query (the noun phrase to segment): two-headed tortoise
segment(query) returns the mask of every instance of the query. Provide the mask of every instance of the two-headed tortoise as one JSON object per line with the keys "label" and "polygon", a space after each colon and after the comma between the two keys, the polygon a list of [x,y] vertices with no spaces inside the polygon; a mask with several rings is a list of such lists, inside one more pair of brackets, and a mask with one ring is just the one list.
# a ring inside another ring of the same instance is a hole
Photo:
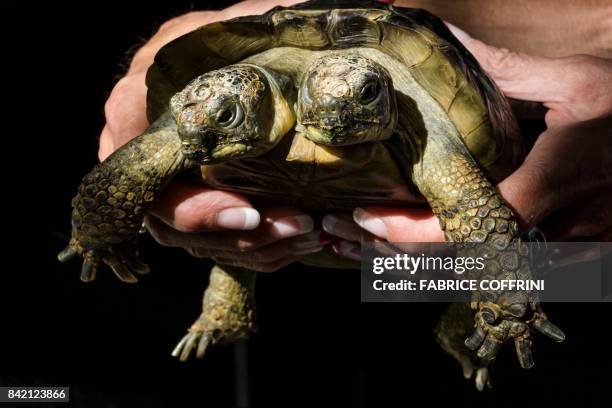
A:
{"label": "two-headed tortoise", "polygon": [[[247,194],[255,203],[298,204],[316,214],[372,204],[406,206],[428,203],[438,217],[448,242],[495,243],[493,276],[528,276],[529,268],[524,246],[513,245],[521,241],[515,217],[493,186],[518,166],[523,154],[520,135],[507,101],[474,59],[438,18],[423,10],[392,7],[368,1],[333,1],[315,0],[287,8],[275,8],[266,13],[206,25],[171,42],[159,51],[147,75],[149,128],[94,168],[84,179],[73,202],[71,243],[59,256],[63,261],[77,254],[84,258],[81,278],[86,281],[93,279],[100,261],[108,264],[122,281],[131,282],[148,268],[136,259],[136,240],[144,215],[175,176],[198,169],[202,182],[213,187]],[[521,293],[474,300],[470,308],[454,309],[443,319],[438,336],[441,344],[471,372],[476,368],[479,389],[488,381],[486,368],[506,339],[513,339],[522,367],[532,367],[530,331],[532,326],[559,342],[565,336],[548,321],[537,305]],[[246,337],[254,326],[254,284],[256,272],[228,265],[214,266],[203,303],[203,312],[173,353],[185,359],[196,345],[200,356],[208,345]],[[303,257],[302,262],[319,266],[346,266],[346,262],[329,251]],[[474,332],[464,343],[455,341],[458,333]],[[449,323],[467,320],[468,326]]]}

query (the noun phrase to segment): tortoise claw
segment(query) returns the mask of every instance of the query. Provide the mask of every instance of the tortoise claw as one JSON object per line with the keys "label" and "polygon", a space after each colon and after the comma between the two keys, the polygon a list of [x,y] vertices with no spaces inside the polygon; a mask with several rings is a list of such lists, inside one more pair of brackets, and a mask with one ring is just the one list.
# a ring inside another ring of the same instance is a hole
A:
{"label": "tortoise claw", "polygon": [[126,263],[128,268],[136,273],[141,275],[150,273],[150,269],[148,265],[142,262],[134,256],[131,256],[126,259]]}
{"label": "tortoise claw", "polygon": [[197,342],[196,353],[196,358],[203,358],[210,342],[211,337],[203,331],[201,324],[197,320],[188,331],[188,333],[181,339],[172,352],[172,357],[178,357],[180,361],[184,362],[187,361]]}
{"label": "tortoise claw", "polygon": [[562,330],[548,320],[544,317],[537,317],[533,323],[533,326],[541,333],[545,335],[555,341],[559,342],[563,342],[565,339],[565,335]]}
{"label": "tortoise claw", "polygon": [[478,310],[476,314],[476,331],[465,340],[465,346],[472,350],[478,349],[477,356],[487,364],[493,361],[504,343],[513,338],[516,353],[520,364],[522,368],[527,369],[534,367],[534,362],[531,348],[532,344],[531,339],[533,328],[555,341],[561,342],[565,339],[565,335],[559,328],[549,321],[541,311],[538,305],[534,304],[532,309],[534,313],[530,316],[526,315],[527,307],[523,304],[519,305],[515,303],[506,307],[488,302],[475,305]]}
{"label": "tortoise claw", "polygon": [[467,348],[473,351],[477,350],[483,342],[486,336],[484,330],[479,326],[478,326],[472,335],[466,339],[465,340],[465,344]]}
{"label": "tortoise claw", "polygon": [[89,258],[85,258],[83,262],[80,277],[81,282],[88,282],[94,280],[97,274],[97,270],[100,263],[96,261]]}
{"label": "tortoise claw", "polygon": [[527,338],[517,338],[513,341],[515,342],[515,347],[516,353],[520,363],[521,367],[525,369],[529,369],[534,366],[534,362],[531,349],[531,341]]}
{"label": "tortoise claw", "polygon": [[149,266],[137,259],[136,241],[127,241],[104,248],[84,248],[80,242],[73,238],[68,246],[57,255],[60,262],[66,262],[78,255],[83,256],[83,261],[80,278],[84,282],[89,282],[95,279],[99,265],[102,261],[109,266],[120,280],[127,283],[134,283],[138,281],[134,274],[145,274],[150,272]]}
{"label": "tortoise claw", "polygon": [[57,258],[61,263],[65,263],[69,261],[78,255],[77,251],[70,245],[69,245],[61,251],[57,256]]}
{"label": "tortoise claw", "polygon": [[131,272],[128,268],[126,264],[120,261],[112,261],[107,263],[111,268],[117,277],[122,281],[126,283],[136,283],[137,279]]}
{"label": "tortoise claw", "polygon": [[477,352],[477,356],[487,363],[492,362],[496,357],[503,343],[492,334],[488,334],[480,347]]}
{"label": "tortoise claw", "polygon": [[490,373],[488,367],[481,367],[477,369],[475,379],[475,385],[478,391],[483,391],[485,387],[492,388],[491,378]]}
{"label": "tortoise claw", "polygon": [[180,355],[183,348],[185,344],[189,339],[191,332],[190,332],[181,339],[177,344],[173,350],[171,354],[173,357],[177,357]]}
{"label": "tortoise claw", "polygon": [[468,380],[473,378],[476,388],[481,391],[486,387],[491,387],[491,372],[486,361],[478,357],[474,351],[478,349],[485,340],[486,334],[482,328],[477,326],[473,334],[466,341],[465,337],[472,330],[473,324],[473,313],[466,304],[451,304],[442,316],[436,328],[436,338],[442,349],[448,353],[460,363],[464,378]]}
{"label": "tortoise claw", "polygon": [[203,358],[205,354],[207,348],[210,342],[210,338],[206,333],[202,334],[199,342],[196,354],[196,358]]}

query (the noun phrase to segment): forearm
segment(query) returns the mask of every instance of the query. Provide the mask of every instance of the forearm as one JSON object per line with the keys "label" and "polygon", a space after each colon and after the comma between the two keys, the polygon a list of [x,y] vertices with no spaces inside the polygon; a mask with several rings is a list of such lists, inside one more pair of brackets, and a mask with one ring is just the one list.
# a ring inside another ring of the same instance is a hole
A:
{"label": "forearm", "polygon": [[399,0],[394,3],[398,6],[424,8],[466,31],[471,35],[493,45],[531,54],[545,56],[564,56],[578,54],[589,54],[608,58],[612,58],[612,3],[608,0],[585,0],[581,1],[567,0],[516,0],[511,2],[502,0],[466,0],[451,2],[440,0]]}

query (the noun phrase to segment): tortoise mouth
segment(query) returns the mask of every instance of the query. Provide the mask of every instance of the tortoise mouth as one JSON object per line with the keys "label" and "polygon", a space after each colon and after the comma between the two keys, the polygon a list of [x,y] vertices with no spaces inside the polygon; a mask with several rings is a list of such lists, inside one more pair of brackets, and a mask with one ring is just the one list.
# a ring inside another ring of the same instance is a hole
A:
{"label": "tortoise mouth", "polygon": [[332,145],[351,144],[357,142],[352,138],[360,138],[349,132],[350,127],[346,125],[342,126],[325,127],[321,127],[313,125],[309,125],[305,128],[309,139],[317,143],[328,145]]}
{"label": "tortoise mouth", "polygon": [[247,145],[244,140],[236,140],[231,142],[225,143],[219,143],[211,150],[210,154],[211,160],[217,161],[226,158],[230,158],[242,155],[249,150]]}
{"label": "tortoise mouth", "polygon": [[225,161],[243,155],[250,150],[245,140],[240,139],[229,142],[216,144],[211,146],[207,146],[201,143],[183,143],[183,155],[189,160],[198,162],[202,164],[212,164]]}

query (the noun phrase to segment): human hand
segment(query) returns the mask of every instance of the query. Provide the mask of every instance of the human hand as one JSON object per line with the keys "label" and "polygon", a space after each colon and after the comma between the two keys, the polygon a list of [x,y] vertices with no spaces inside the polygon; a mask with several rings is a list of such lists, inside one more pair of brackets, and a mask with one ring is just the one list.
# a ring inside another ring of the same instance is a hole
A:
{"label": "human hand", "polygon": [[[547,129],[540,136],[523,164],[512,174],[498,185],[500,193],[517,214],[523,231],[538,225],[549,241],[572,240],[610,241],[612,237],[612,104],[612,61],[583,55],[561,58],[546,58],[530,56],[492,47],[470,37],[458,29],[451,27],[455,34],[474,55],[483,67],[508,97],[541,103],[547,110],[545,118]],[[346,216],[330,215],[324,218],[323,226],[326,231],[343,239],[333,247],[336,251],[350,258],[359,258],[359,238],[366,237],[394,242],[435,242],[445,240],[438,221],[430,210],[369,207],[353,211],[354,224]]]}
{"label": "human hand", "polygon": [[[196,257],[216,257],[219,262],[241,266],[260,271],[272,271],[292,262],[296,256],[319,251],[326,240],[319,231],[313,231],[313,219],[295,208],[267,208],[255,210],[246,198],[237,194],[209,189],[183,181],[176,181],[168,187],[160,201],[150,212],[145,221],[147,228],[155,239],[164,245],[182,247]],[[105,106],[106,123],[100,138],[99,159],[103,160],[115,150],[144,131],[148,125],[146,114],[146,94],[145,75],[157,51],[166,43],[205,24],[228,19],[242,15],[260,14],[277,5],[289,5],[297,1],[250,0],[239,3],[220,11],[192,12],[172,19],[163,24],[155,35],[136,53],[125,76],[115,85]]]}
{"label": "human hand", "polygon": [[539,56],[558,57],[579,54],[587,54],[612,59],[612,3],[608,0],[591,0],[587,3],[573,0],[515,0],[510,2],[506,0],[466,0],[451,2],[444,0],[390,0],[386,3],[393,3],[399,7],[409,7],[426,9],[444,20],[461,26],[476,37],[489,44]]}

